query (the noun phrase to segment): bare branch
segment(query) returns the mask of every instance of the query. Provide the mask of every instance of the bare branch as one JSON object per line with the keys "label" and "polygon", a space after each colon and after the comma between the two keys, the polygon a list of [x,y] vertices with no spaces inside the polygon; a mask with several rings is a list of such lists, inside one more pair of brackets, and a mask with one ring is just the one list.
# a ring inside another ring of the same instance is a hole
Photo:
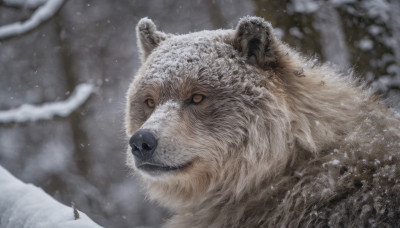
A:
{"label": "bare branch", "polygon": [[75,203],[73,202],[71,202],[73,210],[74,218],[76,220],[78,220],[80,218],[79,211],[78,211]]}
{"label": "bare branch", "polygon": [[[0,40],[2,40],[21,35],[31,31],[39,26],[48,20],[56,14],[66,0],[48,0],[35,11],[29,19],[23,22],[16,22],[8,25],[0,26]],[[2,1],[7,3],[13,1],[7,0]],[[33,5],[35,1],[27,1],[26,2],[31,2]],[[21,2],[20,0],[15,2]]]}

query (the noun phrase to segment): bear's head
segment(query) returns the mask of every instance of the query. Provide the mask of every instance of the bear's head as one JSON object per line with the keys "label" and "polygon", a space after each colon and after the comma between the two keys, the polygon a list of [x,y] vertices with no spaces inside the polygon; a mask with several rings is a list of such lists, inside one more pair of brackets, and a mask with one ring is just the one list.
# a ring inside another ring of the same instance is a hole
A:
{"label": "bear's head", "polygon": [[142,64],[130,86],[127,96],[126,125],[127,133],[130,138],[127,156],[128,165],[137,171],[146,184],[150,196],[171,207],[190,206],[195,201],[207,199],[206,194],[218,194],[223,192],[233,196],[247,194],[252,187],[280,173],[294,158],[293,149],[298,146],[305,151],[315,151],[318,146],[311,139],[310,129],[304,128],[294,131],[292,111],[287,95],[295,86],[289,82],[301,74],[301,70],[291,58],[295,54],[276,38],[269,23],[258,17],[244,17],[235,30],[204,31],[183,35],[173,35],[158,31],[151,20],[144,18],[137,25],[137,38],[141,56]]}

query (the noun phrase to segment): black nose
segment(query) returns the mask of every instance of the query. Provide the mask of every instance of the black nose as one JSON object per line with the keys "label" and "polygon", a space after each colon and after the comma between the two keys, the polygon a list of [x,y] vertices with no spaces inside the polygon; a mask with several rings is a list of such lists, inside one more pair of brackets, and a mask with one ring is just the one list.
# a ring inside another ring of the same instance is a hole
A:
{"label": "black nose", "polygon": [[147,160],[151,158],[157,146],[157,140],[152,133],[151,133],[147,131],[138,131],[130,138],[129,143],[132,149],[132,154],[143,161]]}

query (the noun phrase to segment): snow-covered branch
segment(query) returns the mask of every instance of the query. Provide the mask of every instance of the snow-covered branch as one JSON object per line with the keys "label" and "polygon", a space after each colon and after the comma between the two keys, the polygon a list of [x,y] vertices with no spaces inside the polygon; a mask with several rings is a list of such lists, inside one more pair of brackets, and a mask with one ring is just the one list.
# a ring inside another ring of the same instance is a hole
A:
{"label": "snow-covered branch", "polygon": [[25,104],[16,109],[0,111],[0,123],[20,122],[35,121],[39,120],[50,119],[55,116],[66,117],[75,110],[87,100],[93,91],[93,85],[89,84],[79,84],[75,89],[73,93],[67,100],[59,102],[45,103],[40,106],[36,106],[28,104]]}
{"label": "snow-covered branch", "polygon": [[74,208],[65,206],[55,200],[41,189],[30,184],[26,184],[17,179],[6,170],[0,166],[0,226],[3,228],[17,228],[15,227],[27,228],[101,228],[101,227],[92,221],[88,216],[81,212],[75,212],[75,213],[79,213],[79,219],[75,219],[74,214]]}
{"label": "snow-covered branch", "polygon": [[[47,0],[44,4],[37,9],[35,11],[29,19],[23,22],[16,22],[11,24],[5,25],[0,27],[0,40],[5,39],[24,34],[31,31],[36,28],[43,23],[53,17],[63,4],[65,0]],[[24,2],[27,4],[36,5],[41,1],[37,0],[37,1],[32,0]],[[9,0],[6,0],[5,3],[13,3]],[[15,4],[19,3],[23,3],[20,1],[15,1]]]}
{"label": "snow-covered branch", "polygon": [[6,5],[6,6],[22,8],[35,9],[40,6],[44,4],[47,0],[0,0],[0,3]]}

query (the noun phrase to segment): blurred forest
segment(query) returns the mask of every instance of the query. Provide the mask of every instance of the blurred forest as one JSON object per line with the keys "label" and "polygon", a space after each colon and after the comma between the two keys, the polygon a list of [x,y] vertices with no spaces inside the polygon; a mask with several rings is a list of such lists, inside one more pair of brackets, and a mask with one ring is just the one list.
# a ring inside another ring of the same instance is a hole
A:
{"label": "blurred forest", "polygon": [[[66,100],[79,83],[90,83],[96,88],[89,100],[68,116],[23,123],[0,122],[0,164],[22,180],[39,186],[59,201],[67,205],[74,201],[77,207],[103,227],[159,227],[170,214],[146,199],[140,184],[124,165],[127,142],[123,126],[125,93],[140,63],[136,46],[135,26],[139,19],[146,16],[152,19],[160,29],[169,33],[180,34],[196,31],[223,28],[234,28],[241,17],[247,15],[257,15],[269,20],[276,29],[276,34],[296,49],[316,60],[332,62],[344,71],[350,68],[385,99],[388,105],[400,109],[400,0],[288,0],[284,1],[262,0],[245,1],[235,0],[196,0],[192,1],[178,0],[161,1],[117,0],[67,0],[54,17],[28,33],[0,40],[0,110],[14,109],[24,104],[38,104]],[[14,0],[0,0],[0,27],[19,21],[24,21],[30,18],[38,6],[9,4]]]}

